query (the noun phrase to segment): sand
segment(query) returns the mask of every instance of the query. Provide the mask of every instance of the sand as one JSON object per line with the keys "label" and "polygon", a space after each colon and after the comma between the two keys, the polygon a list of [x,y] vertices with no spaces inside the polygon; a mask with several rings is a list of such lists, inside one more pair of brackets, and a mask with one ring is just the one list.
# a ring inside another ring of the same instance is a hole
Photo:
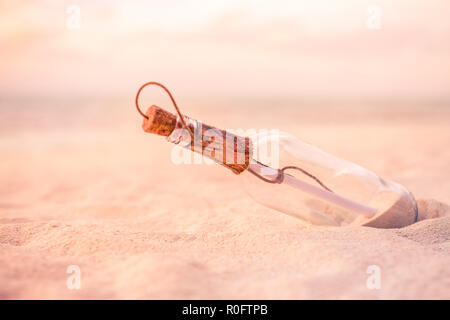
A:
{"label": "sand", "polygon": [[[358,226],[325,228],[312,226],[256,203],[242,190],[240,177],[217,165],[174,165],[170,160],[171,146],[161,138],[143,133],[140,128],[141,122],[130,101],[91,104],[76,102],[69,106],[60,102],[18,105],[3,103],[0,134],[0,153],[2,157],[0,195],[0,298],[5,299],[297,299],[450,299],[450,147],[450,108],[427,105],[326,106],[276,102],[260,106],[258,102],[236,104],[232,112],[222,112],[228,104],[189,102],[179,103],[193,117],[224,128],[277,128],[291,133],[330,152],[368,168],[386,178],[404,184],[418,199],[420,222],[400,229],[378,229]],[[80,289],[69,290],[67,286],[69,265],[79,266],[81,273]],[[370,266],[380,269],[379,288],[367,288]],[[277,107],[277,114],[270,114],[270,107]]]}

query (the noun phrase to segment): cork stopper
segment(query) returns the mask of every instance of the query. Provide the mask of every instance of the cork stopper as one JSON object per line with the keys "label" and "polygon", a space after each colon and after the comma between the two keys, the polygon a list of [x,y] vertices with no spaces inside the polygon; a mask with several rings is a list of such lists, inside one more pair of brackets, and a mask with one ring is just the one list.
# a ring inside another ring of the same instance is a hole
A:
{"label": "cork stopper", "polygon": [[155,134],[163,136],[168,136],[172,133],[176,126],[177,119],[175,115],[157,106],[153,105],[148,108],[145,114],[148,118],[144,118],[142,125],[143,130],[146,132]]}

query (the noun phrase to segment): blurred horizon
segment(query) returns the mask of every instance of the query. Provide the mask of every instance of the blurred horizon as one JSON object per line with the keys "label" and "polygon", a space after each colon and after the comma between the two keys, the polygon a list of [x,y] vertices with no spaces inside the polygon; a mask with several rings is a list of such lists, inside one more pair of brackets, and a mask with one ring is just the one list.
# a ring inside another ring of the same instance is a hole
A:
{"label": "blurred horizon", "polygon": [[[167,85],[179,99],[228,99],[322,101],[365,101],[425,103],[450,103],[450,5],[448,1],[399,0],[394,2],[385,0],[369,1],[350,0],[343,2],[328,0],[306,1],[302,0],[272,1],[238,0],[218,1],[107,1],[103,0],[49,1],[0,0],[0,66],[2,73],[0,80],[0,96],[4,101],[34,99],[133,99],[136,91],[141,84],[148,81],[158,81]],[[73,12],[67,11],[74,6],[79,6],[80,28],[68,28],[67,23]],[[374,6],[379,9],[379,29],[370,29],[368,23]]]}

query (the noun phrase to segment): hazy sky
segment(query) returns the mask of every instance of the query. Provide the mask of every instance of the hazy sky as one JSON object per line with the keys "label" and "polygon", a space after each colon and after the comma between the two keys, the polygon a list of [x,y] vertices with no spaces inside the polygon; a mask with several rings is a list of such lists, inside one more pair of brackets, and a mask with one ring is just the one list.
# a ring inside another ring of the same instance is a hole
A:
{"label": "hazy sky", "polygon": [[[376,1],[354,0],[265,1],[239,0],[215,1],[211,0],[119,1],[104,0],[36,1],[0,1],[0,94],[11,96],[88,96],[95,95],[128,96],[142,83],[149,80],[161,81],[182,94],[196,96],[200,95],[277,97],[282,96],[290,97],[406,99],[450,99],[450,2],[446,0],[380,0]],[[71,16],[67,10],[72,4],[80,7],[80,29],[71,29],[66,26]],[[380,29],[368,29],[369,8],[373,4],[380,9]]]}

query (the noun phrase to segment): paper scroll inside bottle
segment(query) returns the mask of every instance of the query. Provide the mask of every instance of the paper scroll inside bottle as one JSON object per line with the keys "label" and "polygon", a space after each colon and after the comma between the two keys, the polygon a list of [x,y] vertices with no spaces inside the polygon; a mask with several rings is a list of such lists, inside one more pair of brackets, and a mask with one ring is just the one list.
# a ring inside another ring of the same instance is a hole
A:
{"label": "paper scroll inside bottle", "polygon": [[180,118],[156,106],[151,106],[146,113],[148,119],[144,118],[142,128],[147,132],[166,136],[169,142],[188,148],[193,151],[201,154],[228,168],[238,175],[247,169],[252,158],[251,151],[252,151],[251,140],[247,137],[242,137],[225,130],[221,130],[214,127],[184,116],[185,123],[188,128],[185,128],[180,120]]}

